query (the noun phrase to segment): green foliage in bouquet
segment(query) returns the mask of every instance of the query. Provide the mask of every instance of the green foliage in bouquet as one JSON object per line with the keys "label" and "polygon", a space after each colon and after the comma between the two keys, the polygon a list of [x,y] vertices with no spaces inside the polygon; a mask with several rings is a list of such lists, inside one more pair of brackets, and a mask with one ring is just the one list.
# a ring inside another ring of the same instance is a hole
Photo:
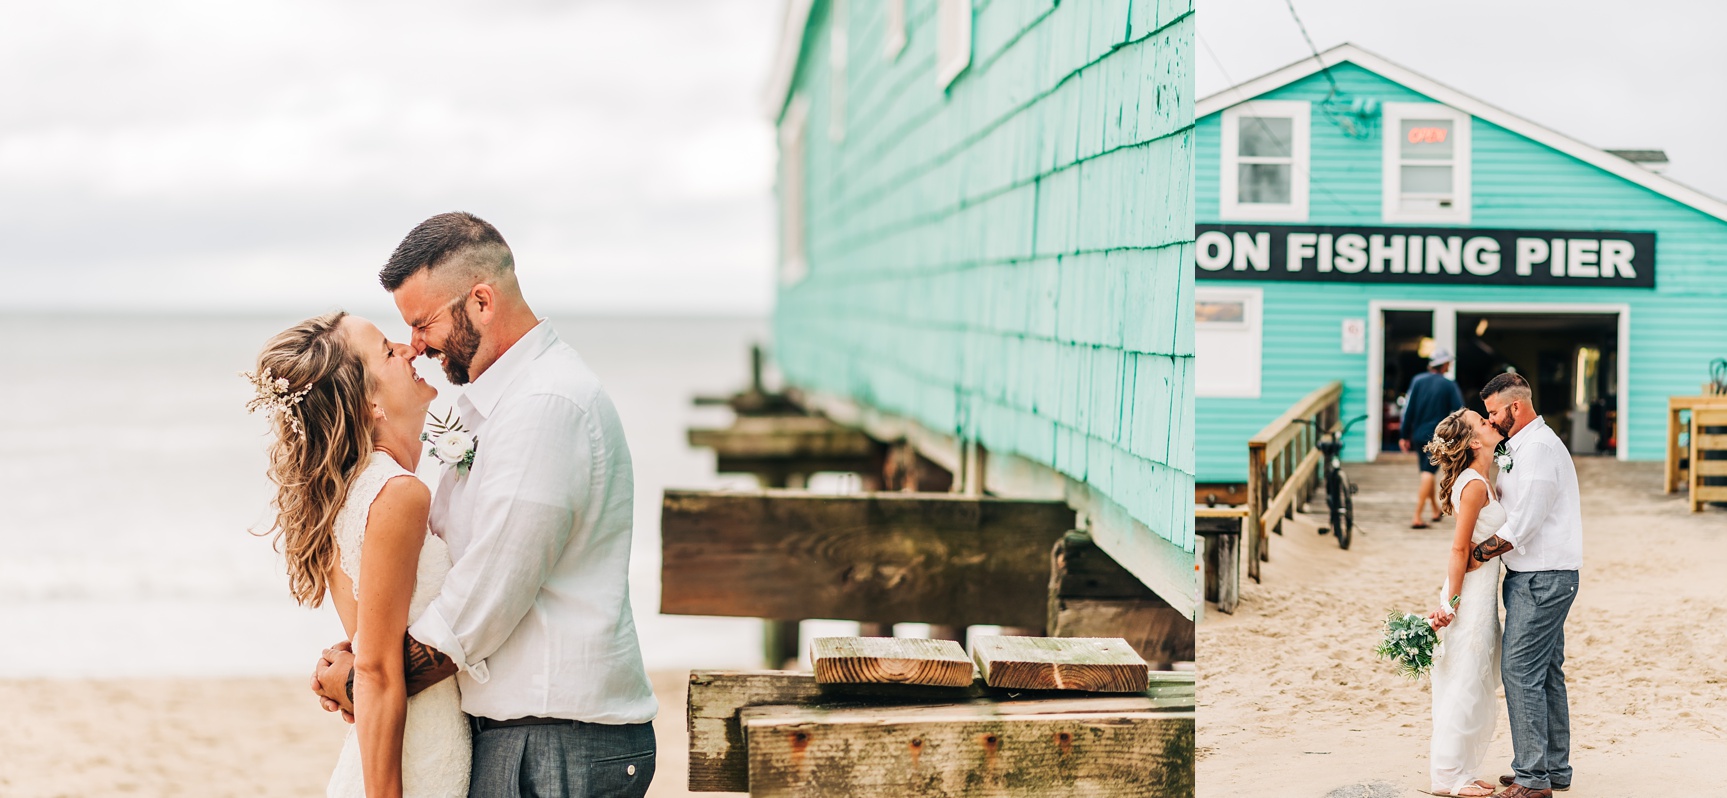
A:
{"label": "green foliage in bouquet", "polygon": [[1438,640],[1437,634],[1425,617],[1416,614],[1391,612],[1385,622],[1385,636],[1375,648],[1376,655],[1381,658],[1392,660],[1399,673],[1411,679],[1418,679],[1431,669]]}

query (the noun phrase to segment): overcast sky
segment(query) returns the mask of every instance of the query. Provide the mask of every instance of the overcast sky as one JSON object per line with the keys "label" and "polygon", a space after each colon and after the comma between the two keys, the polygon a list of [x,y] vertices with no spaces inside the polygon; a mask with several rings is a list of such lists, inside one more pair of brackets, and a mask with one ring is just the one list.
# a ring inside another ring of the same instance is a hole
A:
{"label": "overcast sky", "polygon": [[[374,272],[402,234],[430,213],[466,208],[495,222],[515,248],[524,285],[543,312],[760,313],[772,302],[774,137],[758,102],[777,37],[782,0],[684,0],[417,2],[94,0],[88,2],[8,4],[0,49],[0,307],[247,311],[387,308]],[[1727,5],[1701,2],[1296,0],[1320,49],[1349,40],[1442,82],[1594,145],[1667,148],[1675,178],[1716,196],[1727,195],[1726,49],[1713,40],[1727,27]],[[1201,96],[1297,60],[1307,51],[1283,0],[1200,0],[1197,70]]]}
{"label": "overcast sky", "polygon": [[763,313],[771,300],[773,130],[760,113],[759,97],[777,37],[779,0],[625,0],[614,2],[357,3],[316,0],[105,2],[9,3],[0,38],[0,244],[0,306],[234,310],[388,306],[374,275],[397,241],[420,219],[449,209],[471,210],[497,225],[516,251],[519,274],[538,311]]}

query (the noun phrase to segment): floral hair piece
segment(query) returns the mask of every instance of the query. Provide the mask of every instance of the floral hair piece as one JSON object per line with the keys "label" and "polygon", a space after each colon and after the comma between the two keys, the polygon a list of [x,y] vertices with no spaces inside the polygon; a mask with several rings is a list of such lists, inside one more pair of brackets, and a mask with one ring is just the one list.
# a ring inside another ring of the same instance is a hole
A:
{"label": "floral hair piece", "polygon": [[296,416],[290,412],[290,408],[299,403],[310,390],[310,385],[297,392],[290,391],[290,382],[285,378],[273,378],[269,367],[259,373],[241,371],[239,375],[246,378],[252,383],[257,395],[245,405],[249,413],[263,412],[267,415],[285,417],[293,430],[302,437],[306,435]]}

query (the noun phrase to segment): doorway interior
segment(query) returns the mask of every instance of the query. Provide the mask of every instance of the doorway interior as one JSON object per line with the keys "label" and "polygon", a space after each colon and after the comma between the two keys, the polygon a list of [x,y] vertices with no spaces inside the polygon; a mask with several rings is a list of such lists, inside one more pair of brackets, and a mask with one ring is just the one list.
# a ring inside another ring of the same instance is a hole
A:
{"label": "doorway interior", "polygon": [[1457,317],[1457,350],[1456,379],[1470,405],[1480,411],[1479,390],[1494,376],[1509,370],[1522,374],[1530,383],[1536,410],[1566,443],[1574,454],[1611,454],[1617,450],[1618,366],[1618,318],[1616,314],[1459,313]]}
{"label": "doorway interior", "polygon": [[1567,306],[1424,303],[1401,304],[1373,302],[1374,335],[1368,387],[1379,399],[1368,407],[1374,418],[1370,455],[1397,450],[1401,412],[1411,380],[1423,371],[1435,346],[1449,347],[1456,357],[1452,373],[1470,408],[1484,412],[1478,392],[1493,376],[1510,370],[1522,374],[1530,383],[1536,410],[1576,455],[1620,454],[1626,451],[1620,415],[1624,400],[1621,378],[1625,371],[1622,348],[1627,332],[1627,310],[1613,306]]}

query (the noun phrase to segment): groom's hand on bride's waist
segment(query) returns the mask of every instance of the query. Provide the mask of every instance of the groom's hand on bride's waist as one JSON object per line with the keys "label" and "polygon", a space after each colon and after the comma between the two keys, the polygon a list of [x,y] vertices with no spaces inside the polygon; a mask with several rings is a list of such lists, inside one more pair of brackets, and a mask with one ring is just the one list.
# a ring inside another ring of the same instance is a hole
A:
{"label": "groom's hand on bride's waist", "polygon": [[1495,535],[1475,547],[1472,552],[1472,560],[1484,563],[1491,558],[1499,556],[1514,549],[1512,544]]}

